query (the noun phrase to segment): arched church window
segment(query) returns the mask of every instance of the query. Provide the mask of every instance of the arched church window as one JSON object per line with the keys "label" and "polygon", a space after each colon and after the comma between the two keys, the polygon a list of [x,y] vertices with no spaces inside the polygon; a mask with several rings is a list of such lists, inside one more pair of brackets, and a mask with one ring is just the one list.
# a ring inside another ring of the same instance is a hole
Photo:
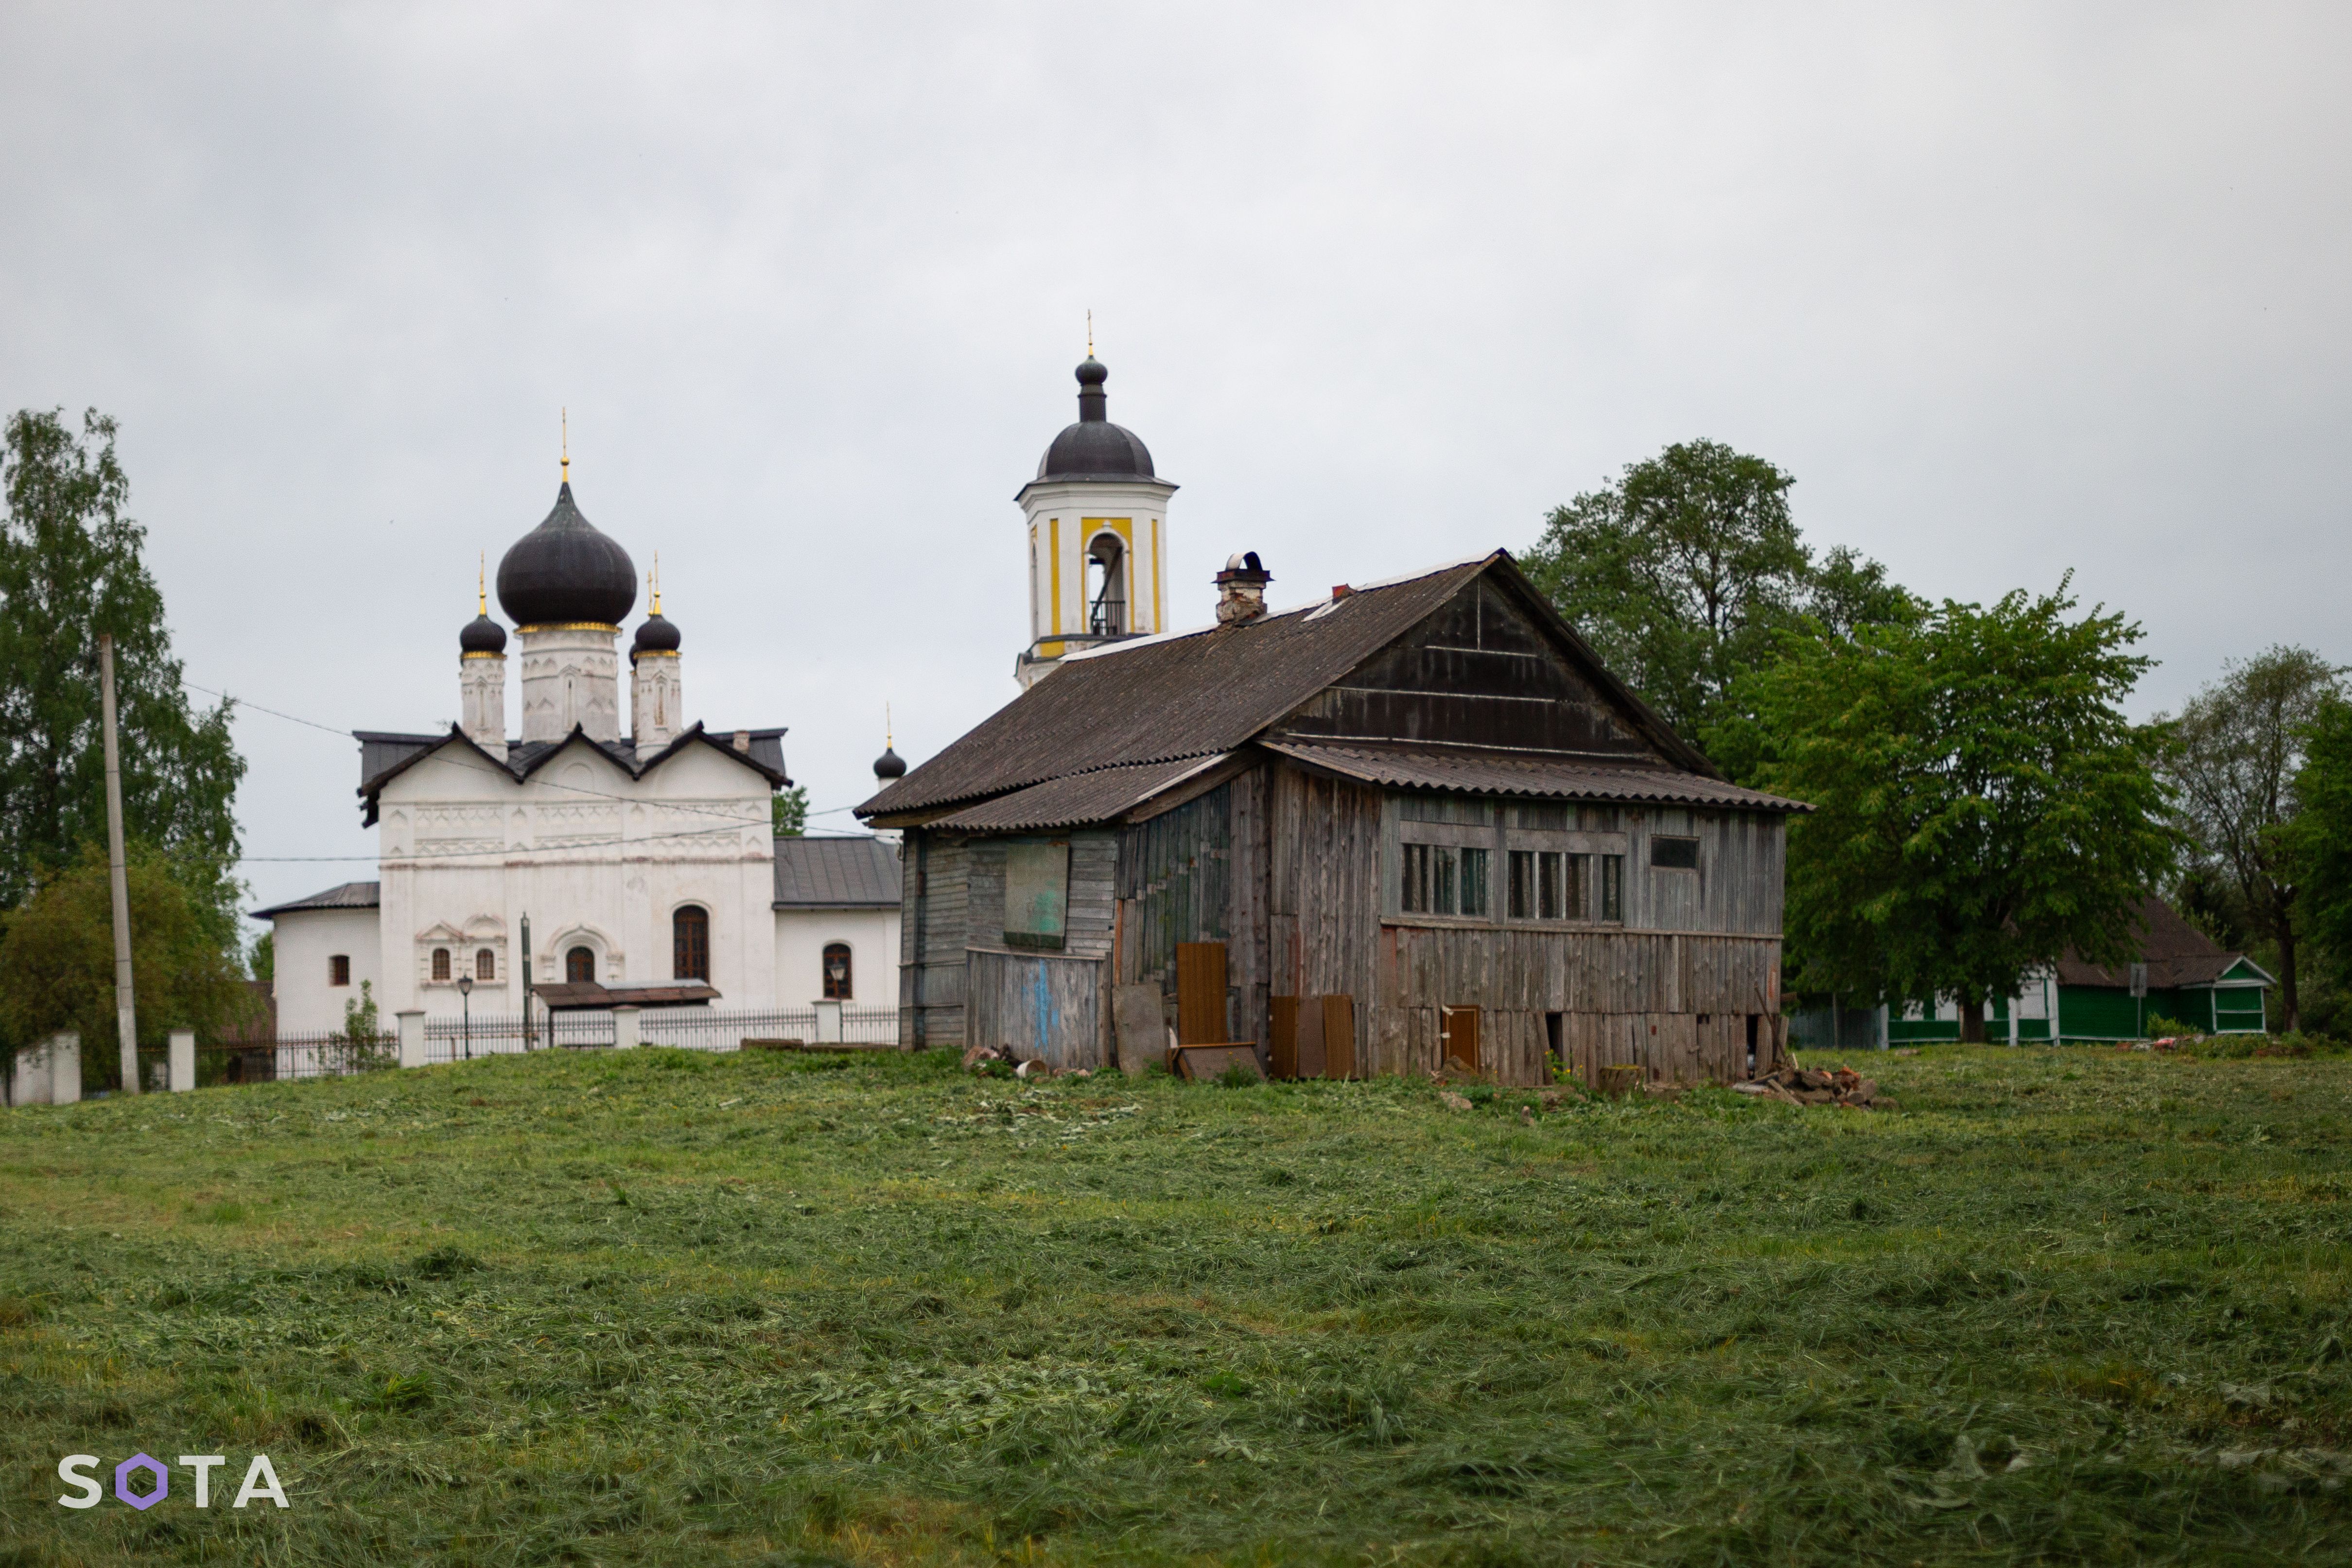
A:
{"label": "arched church window", "polygon": [[1102,636],[1123,635],[1128,629],[1124,546],[1117,535],[1106,533],[1097,535],[1089,545],[1087,570],[1090,633]]}
{"label": "arched church window", "polygon": [[436,948],[431,954],[431,977],[434,982],[446,982],[451,979],[452,966],[450,951],[446,948]]}
{"label": "arched church window", "polygon": [[695,906],[684,906],[673,917],[674,953],[673,973],[675,979],[708,982],[709,978],[709,916],[706,910]]}
{"label": "arched church window", "polygon": [[475,978],[482,982],[493,982],[496,978],[496,962],[493,949],[484,948],[478,951],[476,955]]}
{"label": "arched church window", "polygon": [[567,983],[579,984],[593,983],[595,979],[595,958],[592,950],[583,945],[571,948],[565,955],[565,974]]}
{"label": "arched church window", "polygon": [[845,1001],[852,999],[852,984],[853,978],[851,951],[846,943],[829,943],[824,948],[822,957],[824,999]]}

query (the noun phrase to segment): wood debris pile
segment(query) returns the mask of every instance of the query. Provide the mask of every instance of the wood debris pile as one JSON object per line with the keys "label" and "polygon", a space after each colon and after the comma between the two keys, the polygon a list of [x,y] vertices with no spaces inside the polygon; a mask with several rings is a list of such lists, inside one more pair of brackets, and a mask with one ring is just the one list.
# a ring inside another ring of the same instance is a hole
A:
{"label": "wood debris pile", "polygon": [[970,1047],[963,1055],[962,1065],[966,1070],[983,1076],[1010,1076],[1024,1081],[1054,1078],[1088,1079],[1093,1076],[1090,1069],[1074,1068],[1056,1070],[1041,1059],[1020,1060],[1009,1051],[982,1044]]}
{"label": "wood debris pile", "polygon": [[1856,1110],[1893,1109],[1893,1102],[1879,1099],[1876,1082],[1843,1066],[1827,1071],[1784,1066],[1758,1079],[1732,1085],[1737,1092],[1802,1106],[1833,1105]]}

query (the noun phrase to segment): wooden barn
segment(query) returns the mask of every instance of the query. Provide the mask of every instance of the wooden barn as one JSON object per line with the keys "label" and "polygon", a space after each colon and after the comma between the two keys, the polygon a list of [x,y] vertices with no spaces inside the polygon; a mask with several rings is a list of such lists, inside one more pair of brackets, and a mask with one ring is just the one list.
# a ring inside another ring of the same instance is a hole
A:
{"label": "wooden barn", "polygon": [[1729,1081],[1769,1062],[1780,983],[1786,801],[1728,784],[1605,668],[1502,551],[1486,557],[1269,615],[1255,555],[1219,574],[1219,624],[1205,630],[1118,641],[1078,654],[952,745],[857,808],[873,826],[904,830],[901,1038],[910,1045],[994,1045],[1065,1068],[1160,1058],[1171,1040],[1252,1042],[1276,1074],[1338,1077],[1463,1068],[1514,1084],[1543,1083],[1559,1062],[1592,1083],[1605,1067],[1639,1067],[1653,1079]]}

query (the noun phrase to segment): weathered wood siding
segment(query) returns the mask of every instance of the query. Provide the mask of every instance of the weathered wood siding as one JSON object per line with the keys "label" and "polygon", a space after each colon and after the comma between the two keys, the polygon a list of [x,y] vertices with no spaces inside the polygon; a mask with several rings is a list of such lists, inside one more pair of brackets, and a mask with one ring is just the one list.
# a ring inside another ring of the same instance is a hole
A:
{"label": "weathered wood siding", "polygon": [[1041,1058],[1055,1068],[1103,1068],[1110,1062],[1106,1047],[1104,958],[973,948],[968,951],[968,1031],[972,1042],[1006,1048],[1020,1060]]}
{"label": "weathered wood siding", "polygon": [[1592,1084],[1599,1066],[1641,1065],[1653,1079],[1669,1081],[1720,1081],[1746,1077],[1748,1016],[1769,1016],[1780,950],[1777,940],[1745,936],[1428,927],[1390,923],[1381,931],[1380,1014],[1370,1066],[1373,1072],[1420,1074],[1439,1067],[1438,1008],[1480,1006],[1486,1068],[1507,1083],[1547,1082],[1552,1014],[1561,1015],[1562,1047],[1582,1081]]}
{"label": "weathered wood siding", "polygon": [[1120,983],[1156,984],[1171,1005],[1176,996],[1175,949],[1179,943],[1217,942],[1227,947],[1227,1018],[1223,1038],[1265,1044],[1270,1040],[1265,929],[1268,873],[1266,792],[1271,770],[1259,768],[1246,772],[1197,798],[1120,831],[1118,872]]}
{"label": "weathered wood siding", "polygon": [[1354,1060],[1363,1063],[1374,1023],[1381,900],[1381,792],[1285,767],[1274,771],[1267,792],[1269,865],[1266,970],[1271,994],[1288,996],[1343,994],[1360,999],[1354,1012]]}
{"label": "weathered wood siding", "polygon": [[1651,749],[1625,722],[1589,674],[1559,653],[1518,605],[1483,577],[1464,588],[1449,604],[1291,715],[1280,728],[1297,734],[1487,745],[1598,756],[1647,757]]}
{"label": "weathered wood siding", "polygon": [[964,1044],[965,952],[968,938],[967,874],[969,862],[965,841],[915,828],[906,832],[902,853],[902,908],[908,914],[902,929],[899,1005],[902,1040],[911,1045],[961,1047]]}

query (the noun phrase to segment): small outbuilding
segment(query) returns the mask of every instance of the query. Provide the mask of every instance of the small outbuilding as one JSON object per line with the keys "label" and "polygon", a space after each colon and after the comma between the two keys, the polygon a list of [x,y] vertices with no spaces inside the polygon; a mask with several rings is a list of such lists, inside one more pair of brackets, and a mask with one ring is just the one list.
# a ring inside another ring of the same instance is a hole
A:
{"label": "small outbuilding", "polygon": [[1779,1003],[1785,820],[1799,804],[1730,784],[1615,678],[1502,551],[1269,615],[1257,557],[1236,557],[1220,575],[1217,626],[1072,651],[1017,700],[857,809],[872,826],[903,832],[901,1039],[910,1045],[993,1045],[1064,1068],[1159,1058],[1172,1043],[1249,1042],[1277,1075],[1343,1077],[1456,1068],[1536,1085],[1564,1066],[1590,1082],[1612,1066],[1684,1081],[1739,1079],[1769,1061]]}

